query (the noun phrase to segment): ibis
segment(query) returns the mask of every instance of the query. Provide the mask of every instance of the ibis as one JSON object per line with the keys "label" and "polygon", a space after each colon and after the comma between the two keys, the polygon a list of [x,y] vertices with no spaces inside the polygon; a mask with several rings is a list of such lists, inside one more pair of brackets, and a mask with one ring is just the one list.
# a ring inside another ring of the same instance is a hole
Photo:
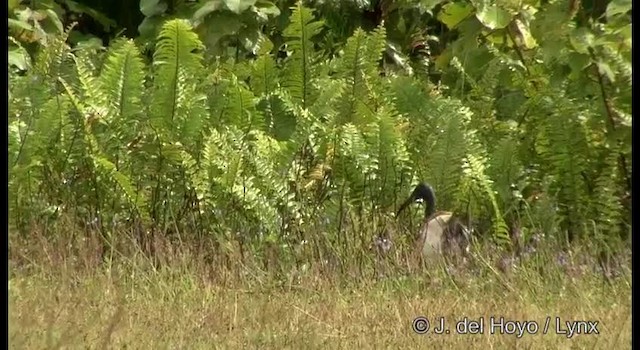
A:
{"label": "ibis", "polygon": [[425,211],[424,220],[415,238],[415,245],[416,253],[423,258],[428,257],[440,256],[465,255],[469,252],[470,236],[469,230],[454,213],[445,211],[436,211],[436,198],[434,189],[428,183],[420,183],[415,188],[409,197],[400,207],[397,212],[396,217],[411,204],[422,201],[425,205]]}

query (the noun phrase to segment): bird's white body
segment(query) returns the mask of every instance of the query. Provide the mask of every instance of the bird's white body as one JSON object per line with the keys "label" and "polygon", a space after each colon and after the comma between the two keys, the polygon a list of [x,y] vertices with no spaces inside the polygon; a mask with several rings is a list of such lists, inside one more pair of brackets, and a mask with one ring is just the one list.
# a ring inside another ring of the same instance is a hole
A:
{"label": "bird's white body", "polygon": [[425,220],[421,227],[415,240],[414,255],[424,258],[429,258],[425,261],[435,261],[437,257],[446,255],[448,256],[469,253],[469,246],[470,232],[452,212],[440,211],[435,212],[436,204],[436,197],[433,189],[430,185],[423,183],[419,183],[415,188],[409,198],[402,203],[399,208],[396,215],[397,216],[409,205],[413,202],[425,202]]}
{"label": "bird's white body", "polygon": [[442,244],[445,237],[444,233],[452,216],[452,213],[439,213],[429,220],[426,225],[426,229],[422,231],[420,239],[424,241],[422,252],[423,256],[431,256],[442,253]]}

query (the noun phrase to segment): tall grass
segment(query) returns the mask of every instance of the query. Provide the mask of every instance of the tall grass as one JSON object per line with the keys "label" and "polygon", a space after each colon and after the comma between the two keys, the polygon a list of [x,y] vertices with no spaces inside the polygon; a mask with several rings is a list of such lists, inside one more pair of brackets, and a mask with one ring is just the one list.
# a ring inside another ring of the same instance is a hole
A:
{"label": "tall grass", "polygon": [[[297,259],[281,262],[239,250],[238,246],[227,246],[223,256],[216,257],[208,253],[216,245],[198,244],[182,239],[158,241],[155,259],[150,259],[127,232],[118,233],[112,252],[100,252],[100,236],[74,232],[71,225],[33,231],[28,240],[10,234],[9,327],[9,345],[16,349],[63,348],[209,349],[216,348],[473,348],[572,349],[629,348],[631,339],[631,287],[628,255],[621,259],[614,275],[607,280],[589,258],[587,245],[577,247],[560,262],[554,249],[544,248],[506,274],[497,268],[498,252],[481,247],[472,262],[465,267],[433,266],[429,269],[408,268],[403,252],[406,247],[398,245],[395,253],[376,263],[368,249],[362,248],[360,256],[339,256],[340,263]],[[489,320],[491,316],[516,321],[535,321],[539,326],[539,334],[511,335],[490,334]],[[451,332],[447,335],[417,334],[412,329],[412,321],[419,316],[431,318],[445,317]],[[557,329],[566,330],[566,324],[556,325],[556,316],[562,321],[597,321],[599,334],[581,334],[568,338],[566,334],[556,334]],[[455,324],[465,318],[477,321],[484,317],[484,334],[456,334]],[[547,316],[551,320],[548,335],[541,334]]]}

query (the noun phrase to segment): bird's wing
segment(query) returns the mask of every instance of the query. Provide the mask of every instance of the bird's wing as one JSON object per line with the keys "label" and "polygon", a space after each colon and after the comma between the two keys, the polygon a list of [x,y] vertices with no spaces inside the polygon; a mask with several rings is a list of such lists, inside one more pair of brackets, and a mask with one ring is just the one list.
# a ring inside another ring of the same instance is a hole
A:
{"label": "bird's wing", "polygon": [[423,251],[426,256],[431,252],[440,252],[442,243],[447,224],[453,215],[449,212],[440,212],[439,211],[440,215],[435,215],[431,217],[423,227],[422,230],[426,231],[421,234],[421,236],[424,236],[424,246]]}
{"label": "bird's wing", "polygon": [[428,222],[433,221],[431,220],[437,219],[441,222],[446,223],[453,217],[453,213],[448,211],[437,211],[429,217]]}

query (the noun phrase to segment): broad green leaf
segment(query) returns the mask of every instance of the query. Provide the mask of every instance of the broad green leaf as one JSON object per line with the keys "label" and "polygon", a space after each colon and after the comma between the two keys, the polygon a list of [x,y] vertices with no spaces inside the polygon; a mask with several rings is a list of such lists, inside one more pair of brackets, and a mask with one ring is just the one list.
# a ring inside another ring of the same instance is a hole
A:
{"label": "broad green leaf", "polygon": [[97,49],[104,49],[102,39],[90,34],[85,34],[78,31],[72,31],[69,35],[69,42],[80,47],[86,48],[86,49],[90,48]]}
{"label": "broad green leaf", "polygon": [[629,24],[619,30],[619,33],[622,37],[622,41],[623,43],[626,47],[627,52],[631,53],[630,52],[632,45],[632,28],[631,24]]}
{"label": "broad green leaf", "polygon": [[162,147],[162,154],[165,158],[174,163],[179,164],[182,160],[181,154],[183,147],[179,142],[174,143],[170,142],[163,142]]}
{"label": "broad green leaf", "polygon": [[117,25],[116,21],[115,21],[104,14],[102,12],[98,11],[90,6],[88,6],[79,2],[69,0],[65,0],[64,3],[69,7],[69,11],[79,13],[85,14],[89,15],[92,19],[101,24],[107,32],[110,28],[115,28]]}
{"label": "broad green leaf", "polygon": [[112,178],[120,187],[132,204],[136,205],[136,209],[140,210],[142,215],[147,216],[143,213],[146,202],[144,197],[137,192],[136,188],[132,184],[131,179],[118,170],[114,164],[105,157],[98,155],[91,155],[92,158],[96,167],[102,169],[112,176]]}
{"label": "broad green leaf", "polygon": [[451,48],[446,48],[435,60],[435,67],[438,69],[444,69],[447,67],[453,56]]}
{"label": "broad green leaf", "polygon": [[24,48],[20,47],[18,48],[10,49],[8,53],[8,63],[10,66],[14,66],[22,70],[27,70],[30,65],[30,60],[28,55]]}
{"label": "broad green leaf", "polygon": [[8,18],[8,24],[9,28],[18,28],[29,31],[33,31],[34,27],[30,24],[25,21],[17,20],[12,18]]}
{"label": "broad green leaf", "polygon": [[512,18],[509,12],[501,8],[496,5],[492,5],[483,8],[476,11],[476,16],[481,23],[485,26],[490,29],[501,29],[506,27],[511,22]]}
{"label": "broad green leaf", "polygon": [[607,7],[606,14],[607,20],[614,16],[620,14],[625,14],[632,9],[632,0],[612,0]]}
{"label": "broad green leaf", "polygon": [[579,53],[575,52],[571,52],[568,57],[568,62],[570,67],[572,71],[571,76],[578,77],[582,71],[584,69],[591,64],[591,57],[587,54]]}
{"label": "broad green leaf", "polygon": [[77,47],[80,48],[88,50],[99,50],[104,49],[103,43],[101,39],[96,37],[93,37],[88,39],[80,41],[77,42]]}
{"label": "broad green leaf", "polygon": [[275,16],[273,17],[279,16],[281,12],[279,8],[274,4],[270,1],[262,0],[257,0],[255,4],[255,6],[260,13],[267,16]]}
{"label": "broad green leaf", "polygon": [[141,37],[146,38],[150,38],[155,37],[158,31],[164,20],[161,16],[154,16],[152,17],[145,17],[138,27],[138,31]]}
{"label": "broad green leaf", "polygon": [[433,10],[433,8],[443,2],[445,1],[443,0],[423,0],[419,2],[424,11],[429,11]]}
{"label": "broad green leaf", "polygon": [[257,54],[260,55],[266,55],[270,53],[273,48],[273,43],[269,38],[265,36],[261,36],[260,39],[259,44],[258,42],[259,48]]}
{"label": "broad green leaf", "polygon": [[29,23],[31,20],[40,21],[45,18],[38,12],[40,11],[33,11],[29,8],[19,10],[15,11],[16,18],[20,21]]}
{"label": "broad green leaf", "polygon": [[167,9],[167,4],[158,0],[140,0],[140,9],[142,13],[146,17],[150,17],[163,14]]}
{"label": "broad green leaf", "polygon": [[589,48],[593,46],[594,36],[586,27],[581,27],[571,32],[570,39],[571,44],[577,52],[585,54],[589,52]]}
{"label": "broad green leaf", "polygon": [[443,23],[450,29],[455,28],[460,22],[466,18],[471,14],[473,10],[472,6],[468,4],[456,3],[449,3],[442,8],[438,15],[438,19]]}
{"label": "broad green leaf", "polygon": [[236,34],[242,27],[243,25],[237,16],[225,11],[212,14],[205,19],[202,26],[205,28],[205,32],[203,40],[210,49],[217,44],[224,36]]}
{"label": "broad green leaf", "polygon": [[486,36],[486,39],[490,42],[496,45],[500,45],[504,44],[505,40],[508,42],[510,42],[509,38],[505,36],[503,32],[494,32]]}
{"label": "broad green leaf", "polygon": [[227,8],[231,11],[237,14],[240,14],[248,9],[256,3],[256,0],[223,0]]}
{"label": "broad green leaf", "polygon": [[[521,17],[524,21],[528,23],[535,19],[535,15],[539,12],[540,8],[536,7],[538,5],[524,5],[519,11],[519,13]],[[536,2],[540,0],[535,0]]]}
{"label": "broad green leaf", "polygon": [[20,5],[21,0],[8,0],[8,11],[12,11],[15,8]]}
{"label": "broad green leaf", "polygon": [[195,27],[201,24],[206,16],[218,10],[222,7],[222,0],[214,0],[207,2],[195,12],[192,18],[192,21]]}
{"label": "broad green leaf", "polygon": [[406,28],[406,23],[404,18],[402,17],[401,16],[398,20],[398,23],[396,29],[401,33],[405,33],[407,29]]}
{"label": "broad green leaf", "polygon": [[519,35],[525,48],[530,49],[534,48],[538,45],[536,41],[531,34],[529,26],[519,19],[515,19],[515,27],[519,33]]}
{"label": "broad green leaf", "polygon": [[244,30],[239,34],[238,39],[243,45],[245,49],[251,52],[255,52],[260,48],[257,46],[259,43],[261,32],[259,29],[252,29],[248,30]]}
{"label": "broad green leaf", "polygon": [[63,25],[58,16],[53,10],[49,9],[47,9],[46,12],[48,16],[48,17],[53,23],[61,34],[65,31],[64,30]]}
{"label": "broad green leaf", "polygon": [[613,71],[610,66],[606,63],[602,62],[598,62],[597,64],[599,72],[601,75],[605,75],[610,82],[614,82],[615,80],[615,75]]}

